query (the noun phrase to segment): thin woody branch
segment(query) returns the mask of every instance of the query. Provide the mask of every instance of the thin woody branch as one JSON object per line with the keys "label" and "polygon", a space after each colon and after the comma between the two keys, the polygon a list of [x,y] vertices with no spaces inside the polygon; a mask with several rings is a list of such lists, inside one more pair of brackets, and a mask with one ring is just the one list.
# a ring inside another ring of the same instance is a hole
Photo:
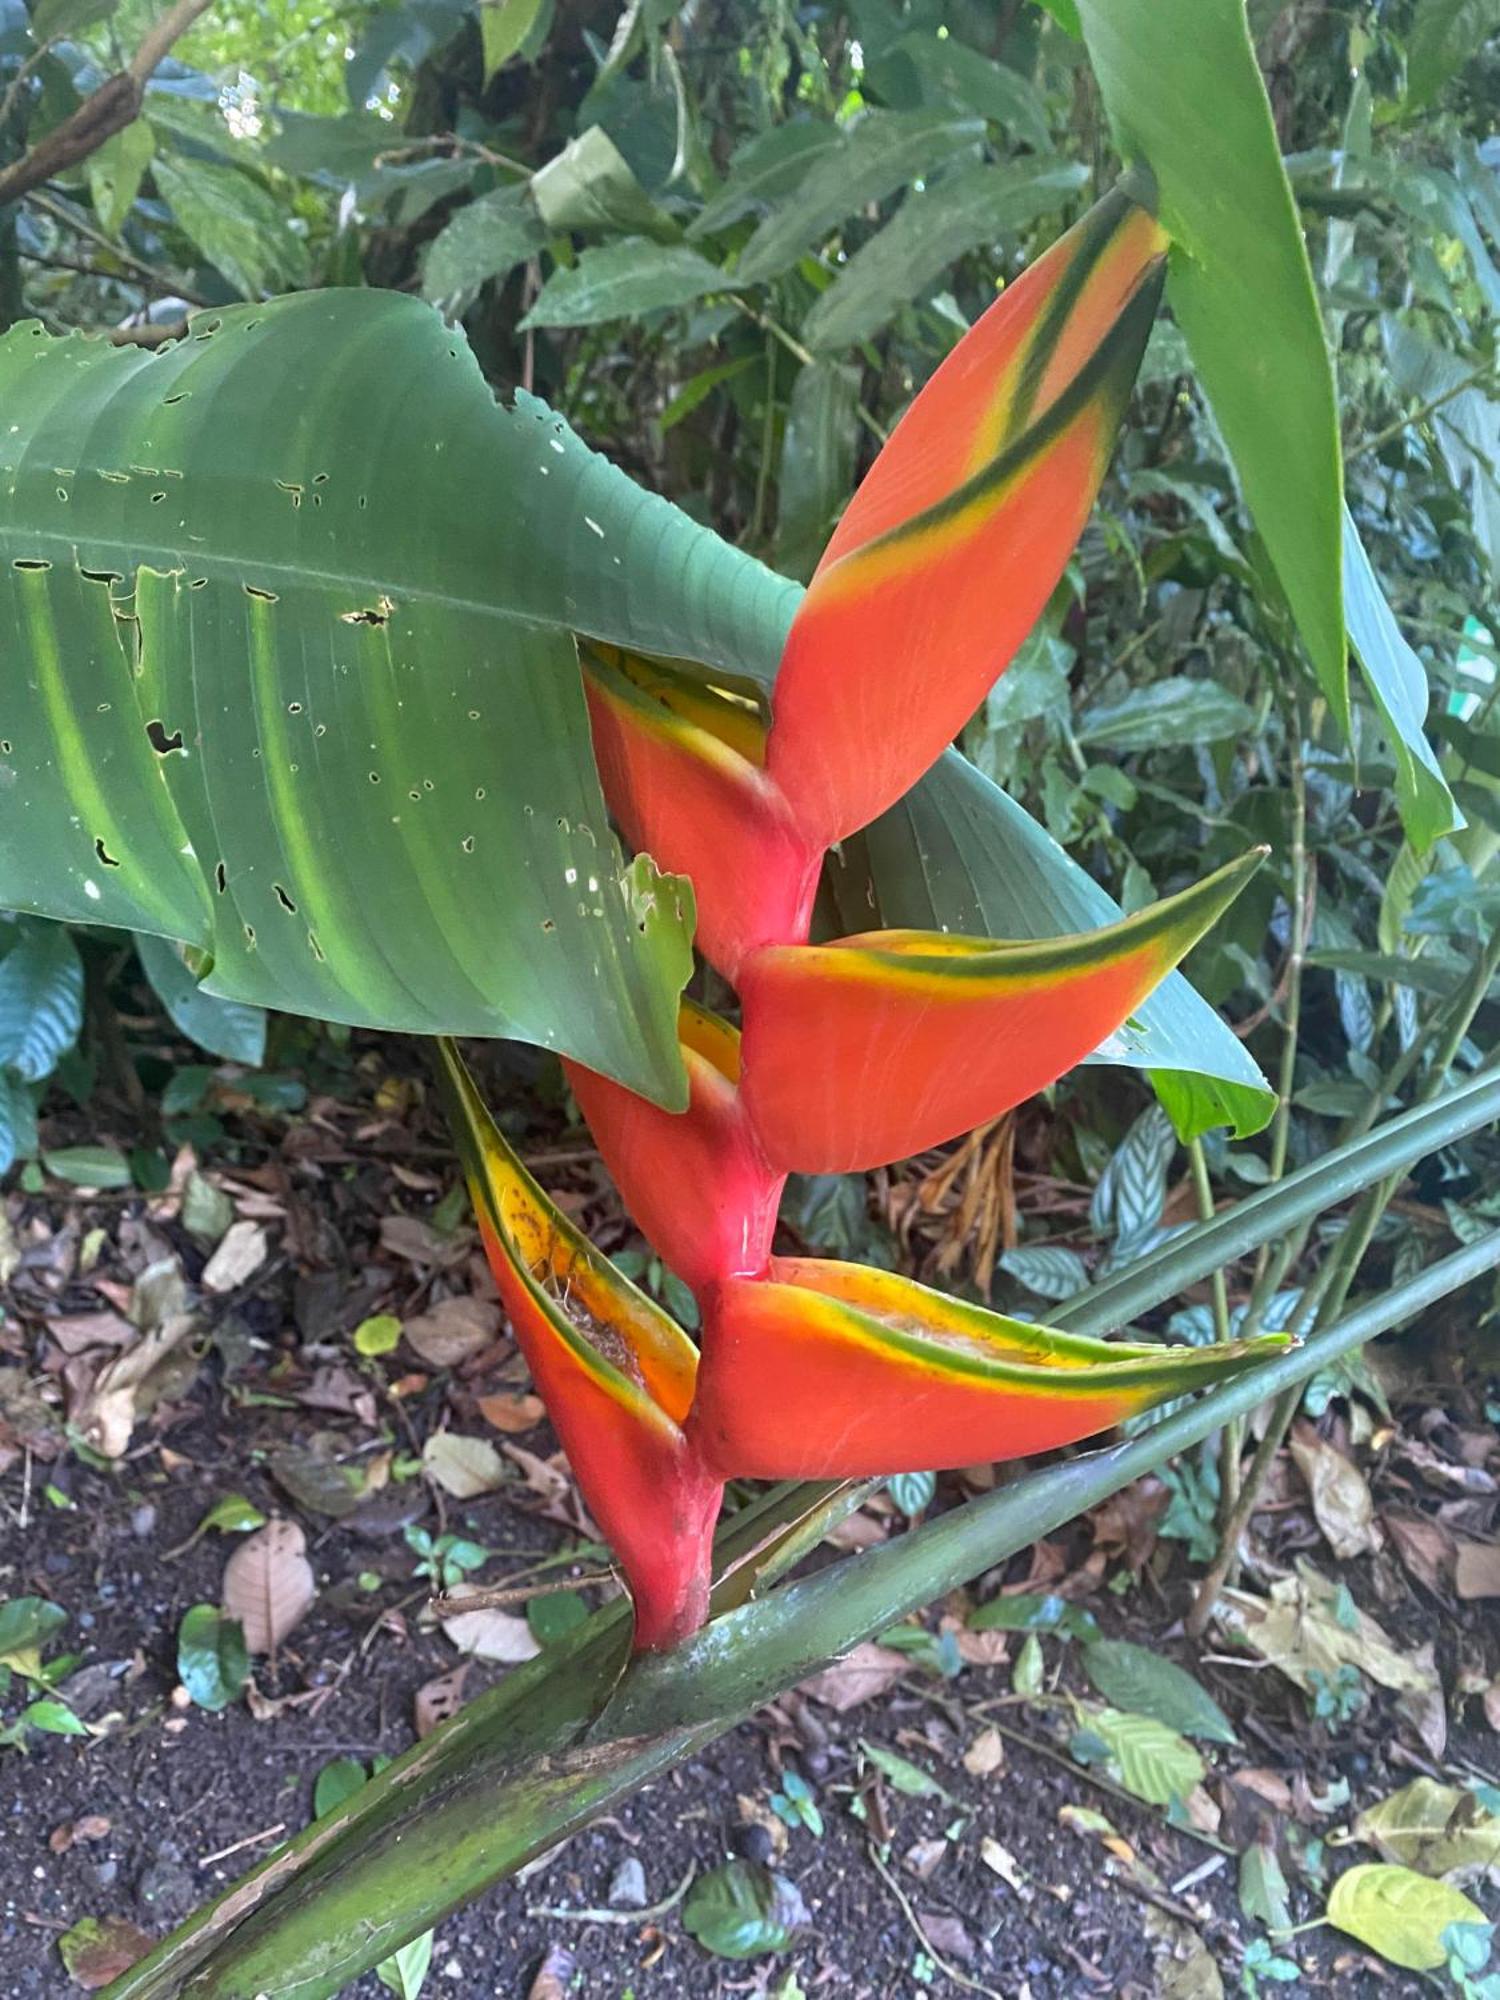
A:
{"label": "thin woody branch", "polygon": [[19,159],[0,172],[0,207],[7,205],[85,159],[133,121],[139,113],[148,81],[174,44],[211,4],[211,0],[178,0],[154,23],[125,69],[107,79],[64,120]]}

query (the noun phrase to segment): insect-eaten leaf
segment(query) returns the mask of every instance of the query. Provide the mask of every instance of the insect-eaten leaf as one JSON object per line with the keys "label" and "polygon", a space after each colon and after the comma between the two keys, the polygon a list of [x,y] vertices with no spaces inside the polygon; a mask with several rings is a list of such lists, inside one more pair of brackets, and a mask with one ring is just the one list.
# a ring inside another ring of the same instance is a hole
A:
{"label": "insect-eaten leaf", "polygon": [[718,1957],[745,1960],[786,1950],[800,1932],[811,1925],[811,1917],[799,1890],[789,1878],[750,1861],[734,1860],[710,1870],[695,1881],[683,1905],[683,1925],[701,1946]]}

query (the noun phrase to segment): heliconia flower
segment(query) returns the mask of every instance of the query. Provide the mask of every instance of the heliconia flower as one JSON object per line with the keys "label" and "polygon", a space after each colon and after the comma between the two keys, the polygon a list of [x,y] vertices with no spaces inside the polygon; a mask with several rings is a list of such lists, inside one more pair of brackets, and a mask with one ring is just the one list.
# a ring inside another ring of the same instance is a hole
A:
{"label": "heliconia flower", "polygon": [[692,878],[698,905],[697,946],[725,977],[733,981],[745,951],[763,943],[804,936],[822,862],[822,847],[801,835],[784,800],[763,769],[765,730],[756,710],[637,656],[590,647],[581,656],[595,750],[604,795],[627,840],[652,855],[663,870]]}
{"label": "heliconia flower", "polygon": [[664,1648],[699,1626],[706,1612],[709,1554],[721,1485],[701,1468],[684,1440],[683,1424],[693,1397],[698,1355],[684,1332],[587,1242],[530,1177],[489,1115],[456,1049],[447,1041],[440,1042],[440,1075],[487,1255],[514,1332],[590,1511],[616,1554],[633,1596],[637,1648]]}
{"label": "heliconia flower", "polygon": [[776,1258],[768,1282],[729,1281],[706,1300],[705,1343],[689,1434],[703,1460],[727,1478],[851,1478],[1010,1459],[1077,1442],[1145,1409],[1251,1367],[1288,1341],[1284,1334],[1198,1348],[1105,1342],[1051,1330],[986,1311],[888,1272],[834,1261]]}
{"label": "heliconia flower", "polygon": [[[1116,189],[1001,294],[918,394],[856,493],[824,553],[791,629],[775,685],[766,766],[804,835],[821,850],[866,824],[903,795],[946,747],[1016,651],[1055,588],[1093,504],[1154,316],[1168,238],[1151,215]],[[663,866],[686,865],[653,846]]]}
{"label": "heliconia flower", "polygon": [[1267,852],[1257,848],[1189,889],[1116,923],[1085,934],[1031,942],[1000,942],[942,933],[887,930],[822,945],[770,947],[750,955],[742,969],[742,1096],[767,1159],[781,1171],[857,1171],[905,1158],[990,1120],[1057,1079],[1121,1026],[1238,894]]}
{"label": "heliconia flower", "polygon": [[738,1031],[697,1003],[683,1002],[678,1032],[689,1083],[689,1104],[685,1113],[671,1114],[614,1081],[566,1061],[564,1067],[604,1161],[638,1227],[663,1260],[693,1290],[729,1276],[754,1276],[766,1268],[784,1178],[769,1167],[750,1129],[739,1090],[740,1038]]}

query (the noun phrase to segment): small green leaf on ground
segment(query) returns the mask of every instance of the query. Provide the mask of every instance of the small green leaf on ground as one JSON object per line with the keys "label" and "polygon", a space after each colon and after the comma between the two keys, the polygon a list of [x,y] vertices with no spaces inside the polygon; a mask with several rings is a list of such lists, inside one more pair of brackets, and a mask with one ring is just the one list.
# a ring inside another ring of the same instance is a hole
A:
{"label": "small green leaf on ground", "polygon": [[187,1611],[179,1628],[177,1668],[179,1679],[196,1705],[214,1713],[227,1707],[237,1698],[249,1674],[249,1658],[241,1625],[212,1606],[201,1603]]}
{"label": "small green leaf on ground", "polygon": [[44,1698],[31,1703],[22,1713],[22,1720],[32,1727],[50,1734],[80,1736],[88,1734],[86,1726],[62,1700]]}
{"label": "small green leaf on ground", "polygon": [[949,1797],[940,1783],[925,1770],[889,1749],[861,1738],[859,1748],[898,1792],[915,1797]]}
{"label": "small green leaf on ground", "polygon": [[43,1163],[51,1175],[72,1185],[100,1190],[130,1187],[133,1179],[128,1159],[117,1147],[102,1144],[76,1146],[42,1153]]}
{"label": "small green leaf on ground", "polygon": [[1083,1656],[1084,1669],[1095,1690],[1114,1707],[1149,1716],[1184,1735],[1231,1745],[1238,1741],[1227,1716],[1194,1678],[1177,1664],[1144,1647],[1124,1641],[1101,1639],[1086,1646]]}
{"label": "small green leaf on ground", "polygon": [[67,1623],[68,1614],[61,1606],[38,1596],[27,1596],[0,1602],[0,1663],[16,1652],[41,1646]]}
{"label": "small green leaf on ground", "polygon": [[1483,1924],[1484,1912],[1457,1888],[1400,1866],[1376,1863],[1359,1865],[1345,1872],[1335,1883],[1327,1907],[1327,1920],[1393,1964],[1415,1971],[1435,1970],[1445,1965],[1447,1954],[1443,1938],[1450,1925]]}
{"label": "small green leaf on ground", "polygon": [[683,1925],[704,1948],[720,1958],[746,1959],[784,1950],[793,1942],[797,1933],[809,1925],[810,1917],[800,1892],[790,1880],[756,1863],[736,1859],[709,1871],[695,1881],[683,1905]]}
{"label": "small green leaf on ground", "polygon": [[535,1597],[528,1602],[526,1615],[530,1630],[540,1645],[544,1647],[557,1643],[587,1620],[589,1613],[584,1599],[575,1592],[557,1592]]}
{"label": "small green leaf on ground", "polygon": [[1188,1741],[1176,1731],[1151,1717],[1107,1708],[1089,1716],[1089,1728],[1108,1746],[1110,1760],[1122,1785],[1135,1796],[1153,1804],[1165,1806],[1185,1800],[1204,1776],[1204,1761]]}
{"label": "small green leaf on ground", "polygon": [[239,1493],[230,1493],[221,1497],[205,1515],[199,1524],[198,1533],[214,1530],[226,1533],[239,1533],[252,1531],[264,1525],[267,1517],[247,1497]]}
{"label": "small green leaf on ground", "polygon": [[356,1328],[353,1335],[353,1345],[360,1354],[369,1357],[376,1357],[393,1351],[399,1343],[401,1336],[401,1321],[393,1315],[381,1314],[364,1318]]}
{"label": "small green leaf on ground", "polygon": [[1099,1626],[1091,1613],[1058,1596],[1032,1593],[1020,1593],[995,1598],[978,1608],[967,1621],[973,1631],[1000,1630],[1051,1631],[1088,1641],[1099,1638]]}
{"label": "small green leaf on ground", "polygon": [[1023,1643],[1012,1671],[1012,1686],[1015,1693],[1025,1697],[1034,1696],[1040,1692],[1044,1683],[1045,1661],[1040,1641],[1035,1631],[1029,1631]]}
{"label": "small green leaf on ground", "polygon": [[351,1757],[341,1757],[323,1765],[314,1783],[313,1808],[315,1818],[322,1818],[360,1790],[369,1779],[364,1764]]}

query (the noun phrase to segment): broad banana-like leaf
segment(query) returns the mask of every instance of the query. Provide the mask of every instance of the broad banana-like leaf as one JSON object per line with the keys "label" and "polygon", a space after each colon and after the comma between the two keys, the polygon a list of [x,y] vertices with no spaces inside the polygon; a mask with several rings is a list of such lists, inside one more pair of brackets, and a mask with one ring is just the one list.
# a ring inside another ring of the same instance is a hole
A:
{"label": "broad banana-like leaf", "polygon": [[783,797],[763,771],[765,730],[757,709],[644,658],[584,648],[585,686],[604,795],[628,840],[661,866],[692,879],[696,899],[698,947],[731,982],[747,950],[805,936],[823,853],[802,836]]}
{"label": "broad banana-like leaf", "polygon": [[624,874],[596,782],[572,634],[578,625],[650,650],[717,658],[730,632],[784,631],[785,585],[591,454],[538,403],[499,408],[462,340],[419,302],[393,293],[336,289],[195,317],[189,337],[154,352],[19,325],[0,340],[0,618],[10,639],[0,682],[0,906],[129,928],[181,942],[222,997],[383,1028],[512,1035],[560,1049],[663,1100],[683,1101],[675,1031],[678,993],[690,967],[691,903],[644,863]]}
{"label": "broad banana-like leaf", "polygon": [[1166,240],[1152,216],[1116,189],[1001,296],[920,391],[845,512],[794,619],[776,682],[766,765],[807,837],[822,849],[863,826],[896,801],[937,758],[1007,664],[1047,601],[1088,518],[1154,317]]}
{"label": "broad banana-like leaf", "polygon": [[814,1172],[864,1169],[903,1158],[969,1130],[1045,1087],[1117,1029],[1230,903],[1265,856],[1258,848],[1190,888],[1106,929],[1041,943],[1002,942],[926,932],[874,932],[823,945],[770,947],[748,958],[740,976],[745,1020],[742,1094],[766,1157],[779,1169]]}
{"label": "broad banana-like leaf", "polygon": [[892,1273],[834,1261],[776,1258],[766,1282],[730,1281],[708,1295],[703,1358],[689,1431],[696,1451],[725,1477],[858,1477],[1016,1458],[1078,1441],[1152,1406],[1253,1366],[1289,1341],[1285,1335],[1211,1346],[1174,1348],[1069,1335],[986,1311]]}
{"label": "broad banana-like leaf", "polygon": [[755,1276],[766,1269],[784,1178],[769,1167],[750,1128],[739,1090],[739,1031],[694,1002],[684,1002],[678,1027],[689,1081],[689,1105],[683,1114],[669,1113],[620,1085],[570,1063],[565,1066],[576,1097],[628,1211],[653,1248],[694,1291],[728,1276]]}
{"label": "broad banana-like leaf", "polygon": [[721,1489],[698,1465],[685,1442],[682,1426],[693,1397],[698,1353],[679,1327],[589,1244],[539,1188],[500,1133],[451,1042],[439,1048],[440,1075],[485,1248],[514,1331],[587,1503],[620,1561],[634,1601],[637,1647],[663,1648],[698,1626],[706,1612],[709,1552]]}

